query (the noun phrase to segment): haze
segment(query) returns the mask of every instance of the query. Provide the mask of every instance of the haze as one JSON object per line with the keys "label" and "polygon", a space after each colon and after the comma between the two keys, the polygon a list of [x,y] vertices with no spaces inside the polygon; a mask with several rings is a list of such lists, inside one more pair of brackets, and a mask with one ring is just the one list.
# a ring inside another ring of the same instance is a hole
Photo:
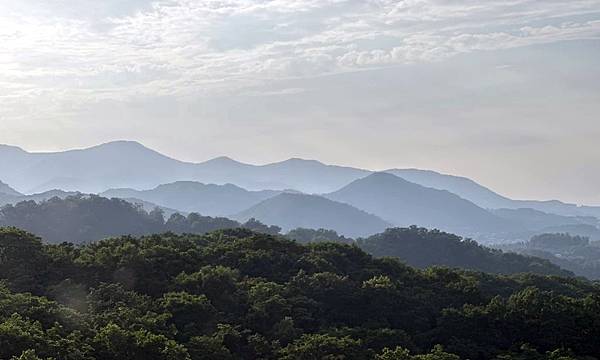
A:
{"label": "haze", "polygon": [[373,169],[418,167],[467,176],[513,198],[557,199],[588,204],[600,204],[600,154],[598,150],[600,99],[600,1],[586,0],[559,1],[381,0],[164,1],[0,0],[0,143],[17,145],[31,151],[49,151],[90,146],[117,139],[133,139],[179,159],[198,162],[224,154],[249,163],[265,163],[292,157],[313,158],[324,162]]}

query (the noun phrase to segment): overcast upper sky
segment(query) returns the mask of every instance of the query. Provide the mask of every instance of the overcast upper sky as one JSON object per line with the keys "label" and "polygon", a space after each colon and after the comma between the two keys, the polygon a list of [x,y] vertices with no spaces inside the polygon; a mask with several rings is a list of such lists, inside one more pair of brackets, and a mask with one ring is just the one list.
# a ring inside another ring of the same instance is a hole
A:
{"label": "overcast upper sky", "polygon": [[314,158],[324,162],[378,169],[397,167],[420,167],[471,177],[503,194],[518,198],[552,198],[600,205],[600,0],[166,0],[0,0],[0,143],[14,144],[33,151],[56,150],[87,146],[116,139],[132,139],[179,159],[200,161],[224,154],[250,163],[264,163],[293,157]]}

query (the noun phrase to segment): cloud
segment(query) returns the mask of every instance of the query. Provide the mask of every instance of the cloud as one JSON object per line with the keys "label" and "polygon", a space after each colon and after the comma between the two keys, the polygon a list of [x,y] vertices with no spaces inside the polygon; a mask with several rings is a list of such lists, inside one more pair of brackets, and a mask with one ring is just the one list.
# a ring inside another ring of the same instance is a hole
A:
{"label": "cloud", "polygon": [[511,48],[559,41],[598,38],[600,34],[599,1],[589,0],[556,1],[550,0],[475,1],[419,0],[180,0],[109,2],[97,7],[97,17],[84,9],[86,2],[76,2],[82,16],[55,1],[45,2],[26,0],[21,4],[0,0],[0,86],[0,98],[5,116],[16,111],[11,106],[33,104],[42,96],[56,107],[67,100],[70,107],[108,100],[122,100],[156,96],[204,96],[242,91],[276,80],[311,77],[405,64],[442,61],[457,54]]}

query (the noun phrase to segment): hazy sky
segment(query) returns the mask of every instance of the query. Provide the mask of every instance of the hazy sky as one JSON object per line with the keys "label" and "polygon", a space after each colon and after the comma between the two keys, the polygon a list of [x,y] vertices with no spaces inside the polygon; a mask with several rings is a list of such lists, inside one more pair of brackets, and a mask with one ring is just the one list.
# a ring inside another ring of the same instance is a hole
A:
{"label": "hazy sky", "polygon": [[36,151],[88,146],[116,139],[133,139],[179,159],[199,161],[224,154],[251,163],[264,163],[294,156],[374,169],[397,167],[427,168],[470,177],[504,194],[520,198],[552,198],[600,205],[600,0],[402,0],[162,0],[0,0],[0,141]]}

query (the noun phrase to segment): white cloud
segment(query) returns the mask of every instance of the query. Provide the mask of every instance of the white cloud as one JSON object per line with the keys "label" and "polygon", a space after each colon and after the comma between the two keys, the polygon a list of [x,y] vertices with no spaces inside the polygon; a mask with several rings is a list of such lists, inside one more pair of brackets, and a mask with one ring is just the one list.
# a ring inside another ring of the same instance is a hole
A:
{"label": "white cloud", "polygon": [[76,12],[59,11],[58,2],[48,1],[44,7],[39,1],[27,0],[19,5],[7,0],[0,0],[0,100],[4,117],[17,111],[9,107],[36,102],[39,97],[55,98],[57,103],[68,102],[69,108],[110,99],[133,99],[144,96],[183,95],[202,95],[236,91],[274,80],[307,77],[386,66],[443,60],[460,53],[511,48],[565,40],[598,38],[600,31],[600,0],[532,0],[492,1],[404,0],[166,0],[147,3],[124,14],[119,1],[107,2],[97,16],[77,17]]}

